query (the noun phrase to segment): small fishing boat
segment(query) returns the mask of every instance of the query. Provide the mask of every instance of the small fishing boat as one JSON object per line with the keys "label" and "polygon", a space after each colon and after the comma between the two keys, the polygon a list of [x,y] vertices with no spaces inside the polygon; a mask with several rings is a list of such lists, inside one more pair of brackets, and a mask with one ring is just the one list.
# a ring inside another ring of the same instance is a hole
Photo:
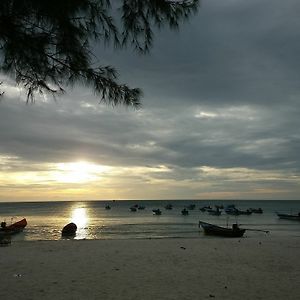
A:
{"label": "small fishing boat", "polygon": [[235,207],[235,205],[229,205],[225,208],[225,212],[230,215],[248,215],[252,214],[252,211],[248,209],[245,211],[240,210]]}
{"label": "small fishing boat", "polygon": [[252,211],[248,209],[244,211],[243,210],[239,210],[238,208],[237,213],[237,215],[251,215],[252,213]]}
{"label": "small fishing boat", "polygon": [[182,215],[189,215],[189,212],[185,207],[181,212]]}
{"label": "small fishing boat", "polygon": [[170,210],[174,207],[173,206],[172,204],[169,204],[165,205],[165,207],[166,210]]}
{"label": "small fishing boat", "polygon": [[11,224],[7,226],[6,222],[2,222],[1,224],[0,233],[2,235],[10,235],[18,233],[23,231],[23,229],[27,226],[27,222],[26,218],[21,219],[21,220]]}
{"label": "small fishing boat", "polygon": [[212,209],[209,209],[207,210],[208,214],[217,216],[221,215],[221,210],[217,208],[216,210]]}
{"label": "small fishing boat", "polygon": [[196,206],[195,204],[191,204],[186,207],[186,208],[190,210],[194,210]]}
{"label": "small fishing boat", "polygon": [[208,210],[211,210],[213,208],[210,206],[204,206],[198,209],[203,212],[204,212]]}
{"label": "small fishing boat", "polygon": [[277,216],[281,219],[294,220],[300,221],[300,212],[297,214],[285,214],[276,212]]}
{"label": "small fishing boat", "polygon": [[215,225],[200,221],[199,222],[199,227],[201,226],[203,229],[205,234],[209,235],[213,235],[225,237],[242,237],[244,234],[246,230],[247,229],[243,229],[239,228],[237,224],[233,224],[232,227],[233,228],[228,228]]}
{"label": "small fishing boat", "polygon": [[137,210],[138,209],[134,206],[130,207],[130,209],[131,212],[136,212]]}
{"label": "small fishing boat", "polygon": [[234,204],[229,204],[231,205],[227,205],[225,208],[225,212],[229,212],[233,210],[233,211],[237,209],[236,208]]}
{"label": "small fishing boat", "polygon": [[65,225],[62,230],[62,236],[74,236],[76,235],[77,227],[75,223],[70,223],[66,225]]}
{"label": "small fishing boat", "polygon": [[216,209],[224,209],[224,207],[221,203],[221,205],[215,205]]}
{"label": "small fishing boat", "polygon": [[263,212],[262,208],[250,208],[249,210],[253,213],[262,214]]}
{"label": "small fishing boat", "polygon": [[161,210],[159,209],[154,209],[152,210],[154,215],[161,215]]}
{"label": "small fishing boat", "polygon": [[105,208],[106,210],[110,210],[111,209],[110,205],[106,205]]}

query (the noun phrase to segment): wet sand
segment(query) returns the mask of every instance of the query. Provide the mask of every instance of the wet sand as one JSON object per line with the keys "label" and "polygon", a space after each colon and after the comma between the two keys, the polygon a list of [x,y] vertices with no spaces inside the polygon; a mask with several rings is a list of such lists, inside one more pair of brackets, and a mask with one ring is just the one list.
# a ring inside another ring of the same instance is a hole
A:
{"label": "wet sand", "polygon": [[273,299],[300,299],[300,238],[274,238],[266,235],[265,237],[255,238],[228,239],[220,238],[184,239],[110,240],[78,240],[14,242],[9,246],[0,248],[0,262],[1,278],[0,299],[105,299],[137,300],[148,299],[232,299]]}

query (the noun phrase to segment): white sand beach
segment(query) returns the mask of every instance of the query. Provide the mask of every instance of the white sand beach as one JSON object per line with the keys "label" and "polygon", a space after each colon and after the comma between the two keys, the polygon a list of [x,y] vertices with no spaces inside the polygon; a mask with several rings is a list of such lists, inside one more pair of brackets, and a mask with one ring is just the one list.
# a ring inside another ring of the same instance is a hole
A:
{"label": "white sand beach", "polygon": [[226,239],[221,238],[191,239],[104,240],[78,240],[15,242],[6,247],[0,247],[0,260],[1,280],[0,299],[100,299],[108,300],[113,299],[131,300],[152,299],[232,299],[273,299],[300,299],[300,238],[274,238],[267,236],[258,238]]}

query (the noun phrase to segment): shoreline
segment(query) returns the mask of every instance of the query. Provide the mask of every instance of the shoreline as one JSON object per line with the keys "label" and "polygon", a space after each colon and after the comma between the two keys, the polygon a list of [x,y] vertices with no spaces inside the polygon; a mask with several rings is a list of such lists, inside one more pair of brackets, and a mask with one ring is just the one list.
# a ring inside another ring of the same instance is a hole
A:
{"label": "shoreline", "polygon": [[298,257],[300,246],[300,239],[296,237],[280,238],[274,237],[256,238],[209,238],[205,239],[193,238],[167,239],[89,240],[12,241],[10,246],[0,248],[1,283],[4,288],[0,289],[0,298],[7,299],[93,299],[147,299],[242,299],[299,299],[300,265]]}

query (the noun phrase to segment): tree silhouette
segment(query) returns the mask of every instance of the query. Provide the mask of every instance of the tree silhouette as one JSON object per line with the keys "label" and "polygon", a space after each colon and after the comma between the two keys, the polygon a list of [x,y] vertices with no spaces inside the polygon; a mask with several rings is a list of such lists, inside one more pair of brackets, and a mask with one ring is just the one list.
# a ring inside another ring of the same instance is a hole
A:
{"label": "tree silhouette", "polygon": [[0,0],[0,70],[12,78],[27,91],[27,101],[34,101],[36,93],[49,93],[53,95],[65,92],[65,86],[78,83],[90,86],[103,102],[115,105],[122,104],[136,107],[140,105],[141,90],[137,88],[131,88],[124,84],[118,83],[118,74],[112,66],[100,66],[94,67],[95,56],[92,51],[92,45],[96,43],[109,44],[117,48],[131,46],[140,53],[147,53],[151,47],[153,40],[153,28],[160,28],[165,25],[174,29],[178,28],[180,22],[188,18],[192,13],[196,12],[199,4],[198,0],[169,1],[165,0],[122,0],[117,1],[103,0],[53,0],[49,1],[33,0]]}

